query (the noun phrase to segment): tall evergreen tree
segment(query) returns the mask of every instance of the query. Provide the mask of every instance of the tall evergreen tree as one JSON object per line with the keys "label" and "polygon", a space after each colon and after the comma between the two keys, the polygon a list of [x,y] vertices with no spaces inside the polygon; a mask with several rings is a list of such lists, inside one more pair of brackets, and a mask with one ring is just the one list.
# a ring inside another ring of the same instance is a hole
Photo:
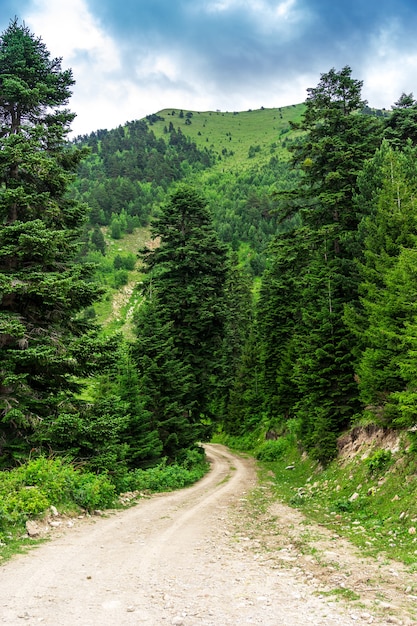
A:
{"label": "tall evergreen tree", "polygon": [[219,364],[211,402],[211,410],[222,423],[229,422],[229,404],[237,373],[240,368],[243,351],[253,323],[253,299],[251,289],[251,282],[248,276],[238,265],[237,253],[232,253],[228,263],[228,268],[225,285],[225,299],[224,303],[225,315],[224,337],[217,356]]}
{"label": "tall evergreen tree", "polygon": [[408,138],[415,147],[417,144],[417,103],[412,93],[408,94],[402,93],[402,95],[392,108],[392,112],[387,118],[385,122],[385,130],[384,135],[391,145],[401,148],[405,143]]}
{"label": "tall evergreen tree", "polygon": [[293,379],[293,370],[295,359],[293,351],[295,334],[298,326],[301,322],[301,312],[300,307],[302,278],[308,259],[309,252],[308,237],[309,231],[299,228],[277,236],[271,243],[269,249],[270,263],[263,276],[258,303],[256,309],[260,348],[261,374],[260,378],[262,387],[263,407],[273,428],[285,428],[285,422],[294,415],[294,410],[298,395]]}
{"label": "tall evergreen tree", "polygon": [[[414,291],[411,285],[414,275],[409,260],[414,257],[417,233],[415,214],[416,173],[415,150],[408,145],[403,152],[394,150],[385,142],[359,178],[359,189],[365,188],[365,199],[371,195],[374,203],[372,213],[363,218],[360,227],[364,248],[363,261],[359,266],[361,281],[359,288],[360,304],[356,309],[351,305],[346,312],[346,319],[359,338],[361,349],[357,370],[361,399],[371,412],[385,424],[391,424],[398,416],[395,393],[404,390],[405,384],[400,367],[405,350],[405,328],[412,324],[415,312],[411,295]],[[362,202],[360,192],[356,202]]]}
{"label": "tall evergreen tree", "polygon": [[86,210],[67,196],[66,192],[84,152],[70,147],[65,139],[74,116],[66,108],[74,81],[70,70],[61,70],[61,59],[52,59],[42,41],[14,19],[0,37],[0,338],[2,357],[0,367],[0,413],[3,426],[0,438],[0,455],[7,459],[15,451],[37,445],[34,433],[41,422],[53,418],[64,406],[76,389],[74,374],[83,375],[88,369],[82,358],[76,356],[71,347],[88,330],[85,320],[78,314],[97,298],[97,288],[90,282],[91,268],[74,262],[80,230]]}
{"label": "tall evergreen tree", "polygon": [[[357,176],[365,160],[371,156],[379,144],[382,130],[380,122],[375,118],[359,114],[366,103],[361,97],[362,82],[352,78],[350,67],[344,67],[339,73],[333,69],[322,75],[317,87],[308,90],[305,113],[302,122],[293,126],[303,133],[292,147],[292,166],[302,171],[301,185],[290,195],[293,206],[300,212],[306,245],[305,266],[300,268],[298,283],[298,311],[292,311],[298,319],[290,345],[293,356],[291,380],[296,389],[294,410],[301,421],[301,434],[305,443],[315,457],[327,462],[336,451],[336,436],[359,409],[358,392],[355,384],[352,349],[354,338],[343,322],[344,305],[357,297],[358,276],[354,258],[358,250],[357,228],[360,217],[353,202]],[[288,353],[283,359],[283,368],[288,367]],[[283,286],[288,279],[280,277],[278,284]],[[274,349],[267,346],[265,354],[274,353]],[[280,378],[281,365],[277,365],[276,374]],[[270,304],[264,302],[264,308],[271,310]],[[266,369],[266,374],[270,379],[273,374]],[[292,272],[291,268],[283,269],[284,273]]]}
{"label": "tall evergreen tree", "polygon": [[[146,356],[156,369],[158,378],[162,371],[176,388],[176,406],[168,409],[165,402],[173,402],[173,397],[167,397],[161,381],[154,378],[149,390],[150,408],[156,396],[160,399],[165,394],[164,421],[168,426],[162,441],[172,440],[174,433],[184,431],[184,418],[191,428],[190,434],[195,440],[203,434],[202,422],[210,417],[210,400],[216,380],[218,364],[218,351],[223,341],[225,316],[224,305],[224,287],[227,268],[225,247],[220,243],[212,225],[210,214],[204,201],[194,189],[186,185],[180,185],[152,226],[152,235],[159,244],[144,251],[142,255],[148,276],[144,286],[144,292],[149,302],[147,312],[153,317],[154,341],[148,324],[145,345],[138,325],[137,357],[139,365]],[[154,343],[163,341],[158,351],[154,353]],[[185,447],[179,440],[178,447]]]}

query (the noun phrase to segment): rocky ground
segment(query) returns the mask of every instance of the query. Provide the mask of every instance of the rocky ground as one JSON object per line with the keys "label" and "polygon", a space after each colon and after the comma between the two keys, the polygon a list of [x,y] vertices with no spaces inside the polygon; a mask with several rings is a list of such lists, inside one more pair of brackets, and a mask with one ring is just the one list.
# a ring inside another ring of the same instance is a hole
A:
{"label": "rocky ground", "polygon": [[16,557],[0,567],[0,622],[11,626],[22,623],[61,626],[98,626],[115,625],[240,626],[246,624],[269,626],[330,626],[356,624],[416,624],[416,576],[397,564],[363,558],[349,543],[321,527],[306,523],[300,513],[278,503],[269,504],[268,485],[258,486],[253,461],[235,456],[221,446],[211,445],[206,448],[212,464],[211,473],[191,488],[142,500],[134,507],[102,517],[71,521],[71,528],[56,515],[52,539],[26,555]]}

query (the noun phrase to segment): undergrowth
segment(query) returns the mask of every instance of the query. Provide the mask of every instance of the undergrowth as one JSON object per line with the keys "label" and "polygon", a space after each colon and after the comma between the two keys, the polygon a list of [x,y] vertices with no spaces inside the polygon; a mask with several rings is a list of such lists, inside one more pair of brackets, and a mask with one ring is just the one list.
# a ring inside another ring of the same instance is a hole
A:
{"label": "undergrowth", "polygon": [[303,454],[293,436],[289,435],[275,441],[259,442],[259,437],[233,438],[224,436],[222,442],[233,448],[251,452],[259,461],[261,480],[272,482],[272,491],[277,499],[301,510],[308,520],[312,520],[326,526],[339,536],[347,538],[366,555],[397,560],[409,566],[411,571],[417,571],[417,453],[413,447],[406,447],[394,453],[389,450],[377,449],[368,451],[367,455],[358,455],[349,460],[341,458],[334,460],[325,469]]}
{"label": "undergrowth", "polygon": [[122,478],[119,479],[117,484],[119,493],[126,491],[157,492],[170,491],[188,486],[196,482],[204,476],[208,470],[208,463],[205,458],[203,448],[196,448],[187,451],[180,463],[174,464],[167,464],[166,459],[155,467],[145,470],[137,469],[125,474]]}
{"label": "undergrowth", "polygon": [[96,509],[107,509],[119,506],[118,495],[126,491],[135,491],[148,493],[175,490],[189,485],[200,479],[209,470],[203,448],[195,448],[185,452],[177,464],[169,465],[165,460],[157,466],[146,470],[134,470],[117,477],[117,482],[113,482],[110,476],[103,474],[96,474],[79,469],[69,462],[59,458],[40,457],[32,459],[16,468],[0,471],[0,560],[4,560],[12,555],[25,549],[25,546],[37,543],[27,537],[25,524],[29,520],[42,520],[50,514],[52,506],[62,514],[75,515],[82,511],[90,512]]}

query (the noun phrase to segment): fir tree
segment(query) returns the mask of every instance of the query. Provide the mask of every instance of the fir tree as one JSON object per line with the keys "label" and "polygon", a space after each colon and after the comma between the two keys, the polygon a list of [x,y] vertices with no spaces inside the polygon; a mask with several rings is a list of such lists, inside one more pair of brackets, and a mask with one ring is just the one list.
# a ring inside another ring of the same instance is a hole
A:
{"label": "fir tree", "polygon": [[211,420],[210,399],[215,386],[216,370],[219,365],[217,356],[223,340],[225,315],[224,308],[224,286],[226,274],[226,250],[220,243],[212,225],[210,214],[204,201],[193,188],[183,185],[177,189],[152,226],[152,236],[160,243],[143,252],[143,258],[148,276],[143,290],[149,302],[144,311],[153,320],[152,324],[138,324],[138,341],[136,353],[142,376],[151,378],[147,387],[150,406],[163,404],[157,422],[165,450],[170,442],[170,453],[187,446],[204,434],[203,421]]}
{"label": "fir tree", "polygon": [[45,45],[15,19],[0,37],[0,343],[2,354],[0,369],[0,408],[3,426],[0,444],[0,455],[6,459],[18,452],[37,445],[35,434],[38,425],[56,415],[58,410],[64,410],[77,387],[74,376],[86,370],[83,362],[75,357],[72,347],[88,330],[87,323],[79,313],[97,298],[97,288],[90,280],[92,268],[75,262],[79,236],[86,210],[67,196],[66,192],[80,161],[84,155],[83,151],[69,147],[65,139],[74,116],[65,108],[74,82],[70,70],[61,70],[61,59],[51,59]]}
{"label": "fir tree", "polygon": [[[357,228],[360,216],[354,203],[357,176],[365,160],[373,154],[380,141],[381,131],[380,122],[370,116],[359,115],[366,103],[361,97],[362,82],[351,78],[351,68],[345,67],[339,73],[333,69],[322,75],[318,86],[309,90],[302,122],[293,126],[304,133],[293,146],[293,166],[301,170],[303,174],[300,186],[289,195],[292,204],[301,215],[306,247],[305,266],[300,268],[298,280],[298,310],[292,313],[298,319],[289,348],[294,356],[291,378],[298,398],[292,407],[301,421],[301,432],[303,440],[314,456],[326,463],[336,451],[336,435],[348,424],[360,407],[354,377],[353,355],[354,337],[343,321],[344,305],[357,297],[358,277],[354,259],[358,251]],[[283,368],[288,367],[288,353],[283,355]],[[277,353],[267,346],[265,355]],[[276,375],[283,379],[279,373],[281,366],[277,364]],[[273,374],[266,369],[266,374],[270,380]],[[280,278],[279,285],[284,284],[284,279]],[[284,217],[292,214],[287,210]]]}
{"label": "fir tree", "polygon": [[[405,264],[405,259],[413,258],[417,232],[415,218],[415,182],[416,178],[415,151],[408,146],[403,152],[393,150],[385,141],[381,148],[359,178],[359,188],[365,187],[365,196],[373,197],[373,211],[361,221],[360,230],[364,245],[363,262],[359,264],[361,282],[359,287],[360,303],[358,307],[351,306],[347,309],[345,319],[357,335],[361,343],[361,350],[356,369],[361,398],[370,411],[385,424],[392,423],[398,417],[395,393],[404,390],[405,384],[400,368],[405,348],[404,339],[405,327],[410,328],[415,314],[412,296],[412,279],[414,275],[409,262]],[[361,202],[362,195],[358,194],[357,203]]]}

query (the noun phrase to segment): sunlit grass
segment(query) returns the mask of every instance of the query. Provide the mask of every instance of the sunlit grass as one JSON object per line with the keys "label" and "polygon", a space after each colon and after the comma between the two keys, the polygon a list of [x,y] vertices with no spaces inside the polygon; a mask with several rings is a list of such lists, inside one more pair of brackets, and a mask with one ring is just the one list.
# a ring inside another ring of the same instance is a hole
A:
{"label": "sunlit grass", "polygon": [[[269,484],[273,481],[272,492],[277,499],[303,512],[307,519],[324,525],[340,536],[347,538],[360,549],[363,555],[397,560],[407,565],[412,572],[417,571],[417,454],[404,443],[403,448],[393,454],[375,449],[368,450],[367,454],[357,455],[350,459],[338,458],[324,468],[301,453],[297,446],[290,442],[284,455],[273,462],[260,462],[260,481]],[[262,444],[253,441],[251,450],[255,455]],[[228,445],[234,445],[230,437],[222,442]]]}
{"label": "sunlit grass", "polygon": [[[183,111],[184,117],[180,117],[180,109],[164,109],[157,114],[164,119],[153,123],[150,127],[157,137],[170,137],[165,131],[171,122],[177,131],[179,127],[182,133],[194,141],[198,148],[212,150],[218,157],[216,168],[223,170],[231,170],[235,171],[250,168],[257,164],[262,165],[270,160],[273,155],[280,159],[288,159],[288,152],[286,148],[286,141],[287,135],[290,131],[290,121],[299,121],[304,110],[304,103],[292,106],[235,112],[208,111],[204,112],[193,112]],[[188,118],[191,123],[187,123],[187,113],[192,113],[192,117]]]}

